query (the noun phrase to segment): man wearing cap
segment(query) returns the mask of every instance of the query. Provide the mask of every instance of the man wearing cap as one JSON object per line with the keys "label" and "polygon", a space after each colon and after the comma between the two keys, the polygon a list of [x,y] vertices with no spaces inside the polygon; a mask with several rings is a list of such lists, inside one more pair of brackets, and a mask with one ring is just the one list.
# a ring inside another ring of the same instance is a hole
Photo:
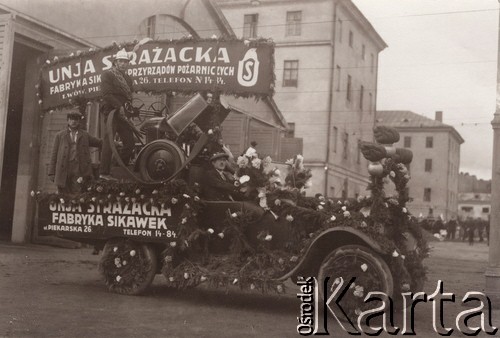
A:
{"label": "man wearing cap", "polygon": [[102,141],[88,134],[85,130],[79,129],[79,127],[82,116],[78,111],[73,111],[67,114],[68,127],[56,134],[49,165],[48,174],[50,180],[56,184],[59,193],[74,193],[81,192],[82,185],[92,179],[92,167],[90,155],[90,147],[101,147]]}
{"label": "man wearing cap", "polygon": [[[123,113],[131,108],[133,88],[133,83],[131,78],[126,72],[129,62],[129,56],[125,49],[121,49],[114,57],[113,62],[113,66],[102,74],[101,91],[103,102],[100,112],[105,116],[104,121],[106,124],[108,114],[113,110],[117,109],[114,116],[113,123],[113,130],[118,133],[123,144],[120,155],[122,161],[127,165],[131,159],[135,143],[134,134],[127,117]],[[107,128],[105,128],[104,142],[101,155],[100,178],[107,179],[113,179],[110,175],[112,152],[107,133]]]}
{"label": "man wearing cap", "polygon": [[220,152],[213,155],[210,159],[212,167],[207,171],[205,183],[203,192],[206,199],[211,200],[215,200],[226,201],[233,200],[236,195],[238,195],[238,182],[234,179],[233,175],[225,170],[229,156],[225,153]]}

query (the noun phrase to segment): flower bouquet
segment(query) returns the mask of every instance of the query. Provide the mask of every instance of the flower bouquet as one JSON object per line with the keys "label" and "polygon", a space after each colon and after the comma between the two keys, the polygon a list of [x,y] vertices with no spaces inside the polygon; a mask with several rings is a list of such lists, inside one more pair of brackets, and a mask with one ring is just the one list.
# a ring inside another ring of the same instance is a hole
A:
{"label": "flower bouquet", "polygon": [[299,190],[310,188],[312,184],[311,180],[312,174],[310,169],[306,169],[303,163],[304,159],[302,155],[298,154],[293,158],[286,161],[286,164],[290,165],[288,174],[285,179],[285,183],[287,187],[301,189]]}

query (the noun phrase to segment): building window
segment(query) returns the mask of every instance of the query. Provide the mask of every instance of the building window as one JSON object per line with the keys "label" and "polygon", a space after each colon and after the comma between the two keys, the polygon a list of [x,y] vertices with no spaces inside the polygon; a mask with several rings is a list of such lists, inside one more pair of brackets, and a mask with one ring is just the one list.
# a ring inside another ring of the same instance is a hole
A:
{"label": "building window", "polygon": [[337,73],[337,86],[336,90],[339,91],[340,91],[341,83],[341,67],[337,65],[336,67]]}
{"label": "building window", "polygon": [[334,126],[333,129],[333,136],[332,134],[333,140],[333,150],[335,154],[337,152],[338,132],[338,128]]}
{"label": "building window", "polygon": [[343,22],[342,20],[338,20],[339,24],[339,42],[342,42],[342,30]]}
{"label": "building window", "polygon": [[424,188],[424,195],[423,200],[426,202],[430,202],[431,200],[431,188]]}
{"label": "building window", "polygon": [[346,99],[349,103],[351,100],[351,85],[352,79],[350,75],[347,76],[347,82],[346,95]]}
{"label": "building window", "polygon": [[425,172],[431,172],[432,170],[432,159],[425,159]]}
{"label": "building window", "polygon": [[363,110],[363,106],[364,94],[364,86],[361,85],[360,90],[360,99],[359,104],[360,110]]}
{"label": "building window", "polygon": [[432,136],[428,136],[427,138],[426,136],[426,148],[433,148],[433,138]]}
{"label": "building window", "polygon": [[298,60],[285,60],[284,63],[283,83],[283,87],[297,87],[298,85]]}
{"label": "building window", "polygon": [[410,148],[411,146],[411,136],[405,136],[404,139],[404,147],[406,148]]}
{"label": "building window", "polygon": [[301,24],[302,12],[300,11],[289,11],[291,12],[287,12],[286,19],[286,36],[297,36],[301,35]]}
{"label": "building window", "polygon": [[343,143],[343,158],[346,159],[348,158],[348,150],[349,134],[346,132],[344,132]]}
{"label": "building window", "polygon": [[169,39],[178,39],[191,33],[181,24],[168,15],[164,14],[157,14],[148,17],[141,21],[138,27],[138,31],[136,36],[141,38],[146,37],[153,39],[158,39],[162,40]]}
{"label": "building window", "polygon": [[370,55],[370,69],[373,74],[375,63],[374,55],[372,52]]}
{"label": "building window", "polygon": [[368,112],[371,113],[373,108],[373,98],[372,93],[369,93],[369,103]]}
{"label": "building window", "polygon": [[482,210],[483,213],[489,213],[489,211],[490,211],[488,207],[483,207]]}
{"label": "building window", "polygon": [[147,36],[150,38],[154,38],[155,36],[156,17],[157,16],[152,16],[147,19]]}
{"label": "building window", "polygon": [[362,45],[362,49],[361,56],[362,60],[365,60],[365,55],[366,49],[364,44]]}
{"label": "building window", "polygon": [[257,37],[257,32],[258,14],[247,14],[249,15],[244,15],[244,19],[243,36],[245,38],[252,38]]}
{"label": "building window", "polygon": [[349,31],[349,45],[352,49],[353,45],[353,38],[354,40],[353,36],[353,32],[351,31]]}
{"label": "building window", "polygon": [[288,123],[288,128],[287,128],[285,136],[288,138],[294,138],[295,136],[295,123]]}
{"label": "building window", "polygon": [[474,209],[473,208],[468,206],[465,206],[461,207],[461,210],[465,212],[470,212]]}

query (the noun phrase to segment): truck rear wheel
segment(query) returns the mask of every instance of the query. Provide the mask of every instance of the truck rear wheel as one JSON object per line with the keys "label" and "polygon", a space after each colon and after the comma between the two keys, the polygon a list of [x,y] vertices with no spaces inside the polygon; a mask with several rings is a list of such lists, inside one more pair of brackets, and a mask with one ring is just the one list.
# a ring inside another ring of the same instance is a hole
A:
{"label": "truck rear wheel", "polygon": [[[367,294],[372,291],[377,291],[382,292],[391,297],[393,293],[393,280],[392,275],[388,266],[382,258],[370,249],[366,247],[358,245],[347,245],[338,248],[331,252],[323,261],[319,269],[318,278],[320,293],[322,297],[329,297],[339,284],[341,277],[344,282],[344,287],[350,281],[352,277],[356,277],[355,281],[347,291],[340,301],[339,304],[354,324],[360,312],[378,306],[377,302],[364,303],[364,299]],[[324,282],[327,277],[329,277],[326,292]],[[342,292],[342,288],[338,293]]]}
{"label": "truck rear wheel", "polygon": [[157,257],[152,247],[147,244],[138,243],[128,239],[112,239],[107,242],[103,250],[102,256],[99,265],[100,272],[106,284],[111,291],[121,294],[132,295],[138,295],[144,292],[151,284],[156,274],[157,268]]}

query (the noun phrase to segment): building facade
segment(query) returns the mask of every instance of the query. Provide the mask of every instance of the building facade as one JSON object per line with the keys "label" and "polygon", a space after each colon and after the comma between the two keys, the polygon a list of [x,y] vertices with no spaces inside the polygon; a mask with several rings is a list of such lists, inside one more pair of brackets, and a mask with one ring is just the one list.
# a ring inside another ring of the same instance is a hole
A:
{"label": "building facade", "polygon": [[0,238],[21,242],[31,239],[31,225],[35,217],[35,204],[29,193],[37,185],[41,145],[45,140],[42,112],[39,103],[40,98],[36,96],[39,77],[39,70],[48,55],[55,50],[84,49],[95,47],[92,43],[64,31],[37,19],[16,11],[4,5],[0,5],[0,206]]}
{"label": "building facade", "polygon": [[467,173],[459,173],[458,211],[459,219],[463,221],[470,219],[474,219],[475,220],[480,219],[484,221],[489,221],[491,210],[491,180],[485,180],[479,179],[474,175],[470,175]]}
{"label": "building facade", "polygon": [[410,149],[413,153],[413,160],[408,168],[411,178],[409,185],[409,194],[412,199],[408,206],[413,215],[426,217],[430,215],[434,217],[443,217],[446,221],[453,216],[457,216],[458,204],[458,191],[460,156],[460,146],[464,141],[460,134],[451,126],[442,123],[442,112],[437,112],[434,120],[410,111],[376,111],[376,124],[395,127],[400,134],[400,140],[394,146]]}
{"label": "building facade", "polygon": [[364,194],[368,183],[367,162],[361,155],[358,146],[359,140],[372,141],[377,90],[377,69],[379,53],[387,46],[364,16],[351,1],[311,0],[263,0],[259,1],[227,0],[217,0],[218,4],[237,37],[250,39],[259,37],[272,38],[276,44],[276,88],[275,101],[289,124],[289,134],[303,139],[303,153],[306,165],[313,170],[313,180],[312,193],[320,192],[330,197],[353,197]]}

